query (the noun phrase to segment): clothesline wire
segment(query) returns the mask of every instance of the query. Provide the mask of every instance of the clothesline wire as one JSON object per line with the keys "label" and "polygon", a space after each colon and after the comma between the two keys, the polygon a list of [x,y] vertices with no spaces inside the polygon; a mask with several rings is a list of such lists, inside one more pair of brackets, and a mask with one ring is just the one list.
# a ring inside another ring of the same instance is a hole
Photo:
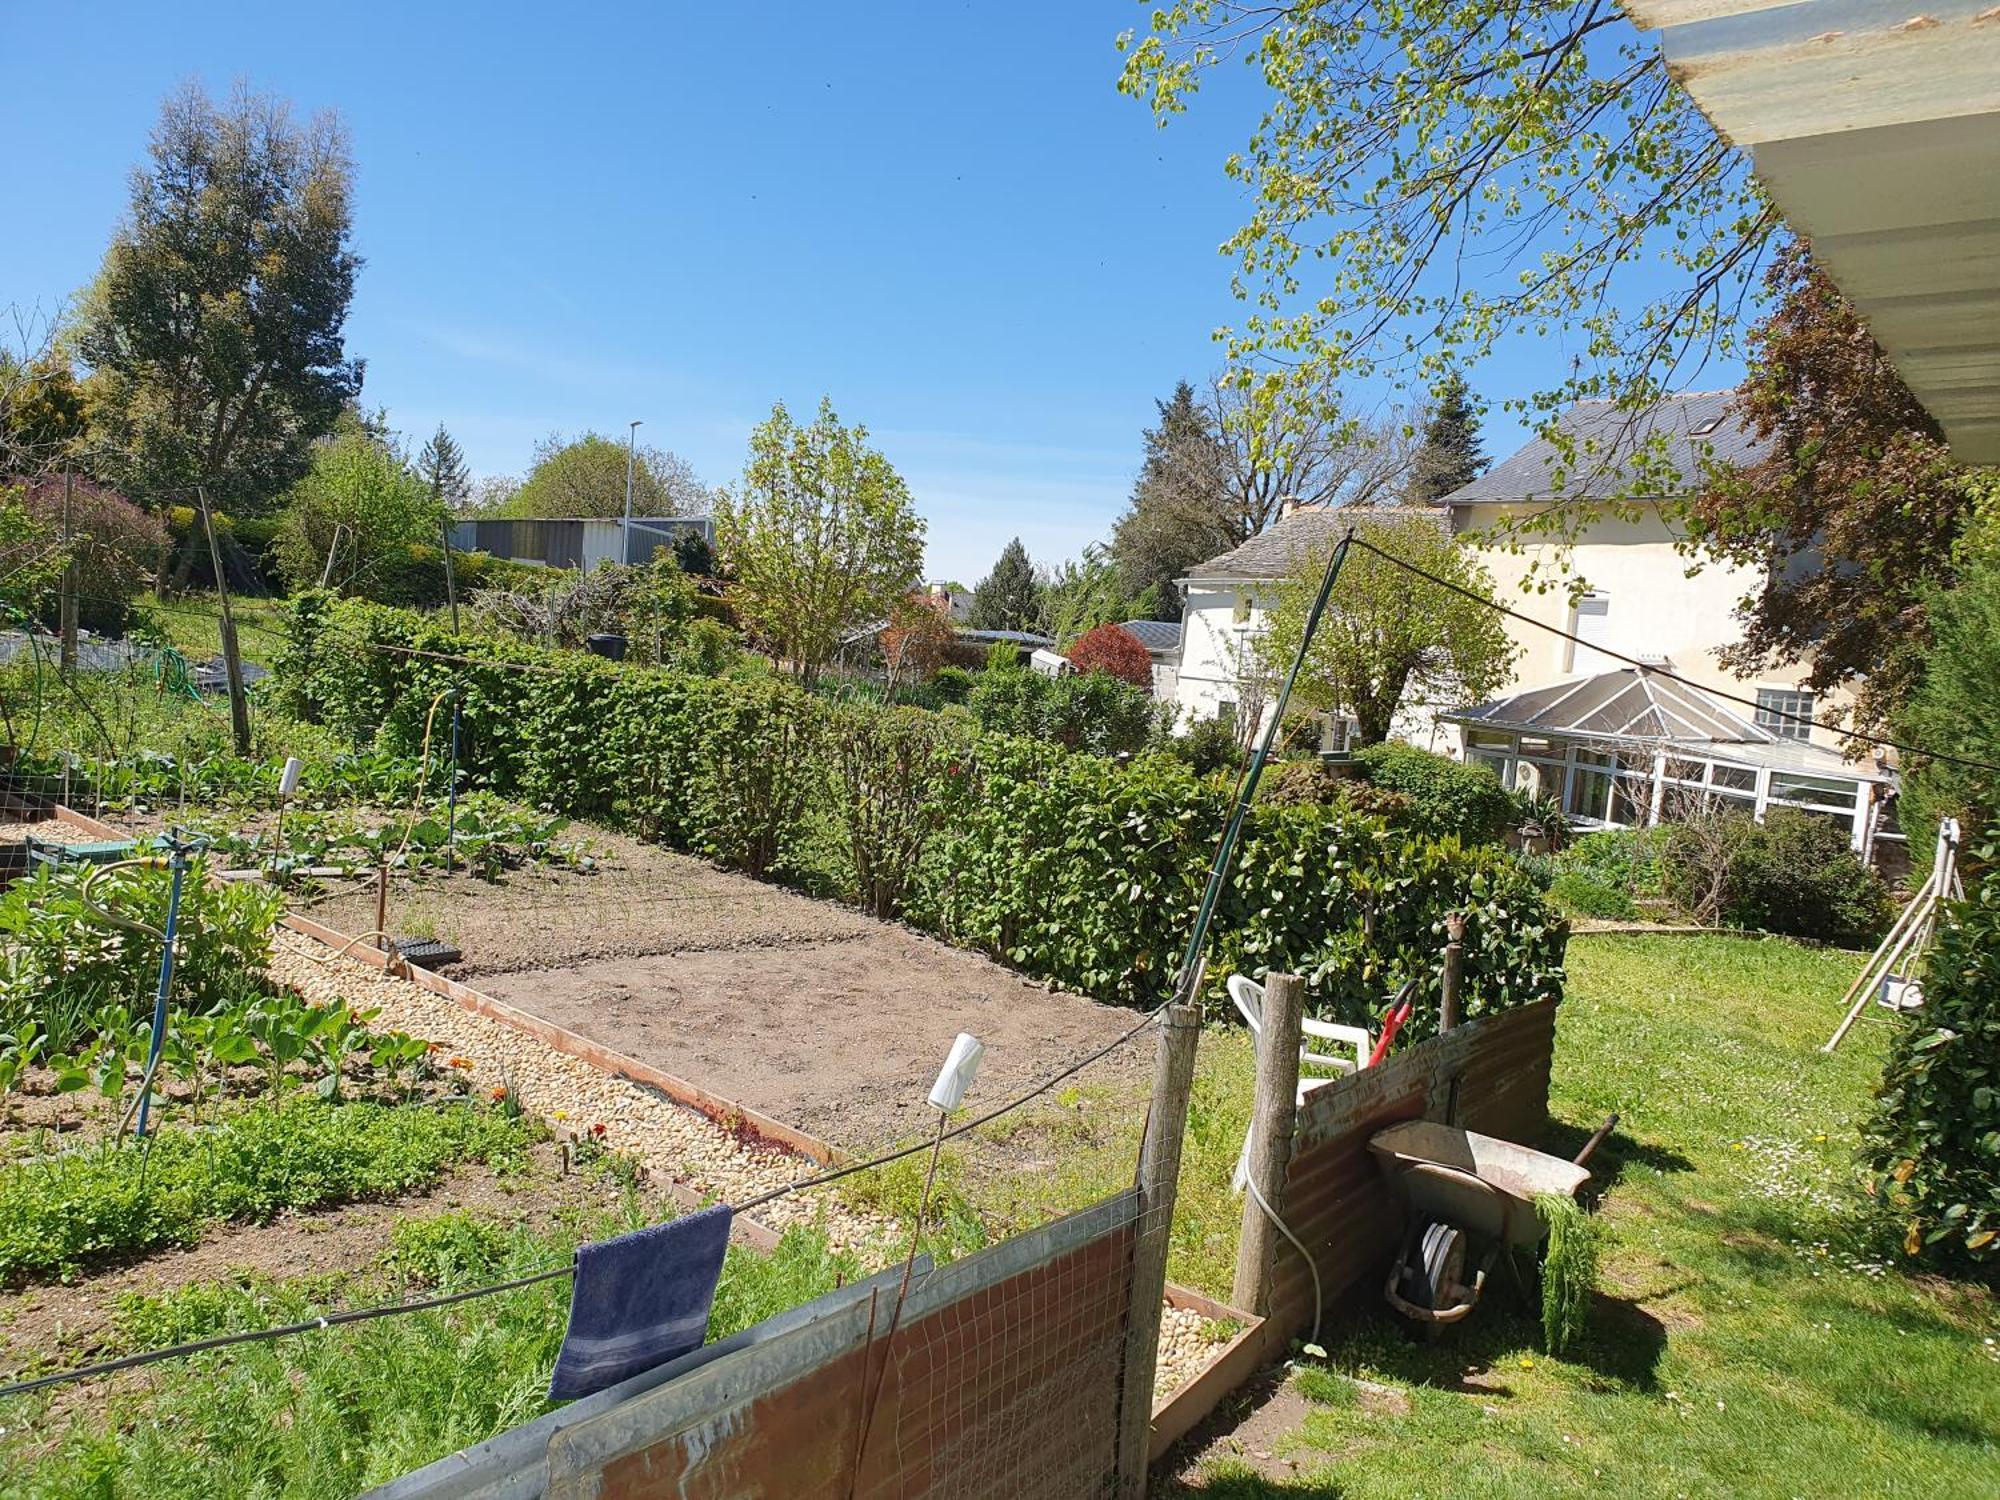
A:
{"label": "clothesline wire", "polygon": [[[1206,967],[1201,957],[1220,886],[1226,879],[1244,816],[1256,790],[1265,761],[1261,746],[1237,784],[1232,811],[1209,869],[1203,901],[1197,911],[1183,965],[1168,996],[1107,1043],[1079,1057],[1037,1085],[972,1118],[919,1141],[858,1162],[840,1164],[768,1190],[732,1206],[732,1213],[744,1214],[784,1197],[830,1184],[937,1148],[1018,1110],[1135,1039],[1160,1020],[1171,1006],[1194,999]],[[380,1304],[266,1330],[257,1330],[148,1351],[0,1387],[1,1398],[231,1345],[283,1337],[347,1323],[432,1309],[493,1295],[574,1274],[574,1261],[501,1282],[417,1301]],[[1344,544],[1330,561],[1275,708],[1280,720],[1347,553]]]}
{"label": "clothesline wire", "polygon": [[1931,749],[1865,731],[1822,723],[1811,716],[1777,708],[1720,688],[1697,683],[1670,668],[1631,656],[1514,609],[1474,589],[1439,576],[1356,535],[1353,543],[1400,569],[1501,614],[1618,661],[1646,675],[1672,681],[1710,696],[1810,728],[1820,728],[1843,736],[1918,757],[1977,770],[2000,773],[2000,765]]}

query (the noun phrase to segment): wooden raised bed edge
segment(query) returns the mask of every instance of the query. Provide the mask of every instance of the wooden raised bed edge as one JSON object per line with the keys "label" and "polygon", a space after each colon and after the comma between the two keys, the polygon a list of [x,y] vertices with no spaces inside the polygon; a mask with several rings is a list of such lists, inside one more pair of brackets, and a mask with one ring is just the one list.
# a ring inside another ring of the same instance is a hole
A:
{"label": "wooden raised bed edge", "polygon": [[1240,1331],[1218,1348],[1210,1359],[1194,1376],[1163,1401],[1157,1401],[1152,1414],[1147,1463],[1157,1463],[1173,1445],[1211,1415],[1224,1399],[1241,1387],[1269,1359],[1269,1335],[1265,1319],[1222,1304],[1195,1291],[1169,1282],[1166,1288],[1166,1304],[1197,1312],[1212,1321],[1238,1322]]}

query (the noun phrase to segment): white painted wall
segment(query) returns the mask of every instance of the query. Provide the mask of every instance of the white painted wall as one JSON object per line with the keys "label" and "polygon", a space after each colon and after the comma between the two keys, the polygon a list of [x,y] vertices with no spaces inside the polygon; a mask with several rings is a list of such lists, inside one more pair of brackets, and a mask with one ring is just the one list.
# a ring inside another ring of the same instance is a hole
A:
{"label": "white painted wall", "polygon": [[[1242,695],[1238,675],[1251,634],[1266,624],[1258,601],[1269,597],[1271,586],[1235,581],[1189,582],[1185,587],[1180,660],[1173,690],[1177,730],[1183,733],[1201,721],[1215,717],[1225,702],[1240,704]],[[1238,598],[1246,593],[1252,604],[1248,619],[1239,623],[1235,618]]]}

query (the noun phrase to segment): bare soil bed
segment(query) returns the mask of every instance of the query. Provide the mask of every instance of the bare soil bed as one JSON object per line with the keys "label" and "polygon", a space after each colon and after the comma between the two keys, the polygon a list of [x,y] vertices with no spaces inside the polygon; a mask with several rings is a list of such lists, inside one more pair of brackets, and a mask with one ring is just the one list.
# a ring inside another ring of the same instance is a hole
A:
{"label": "bare soil bed", "polygon": [[[955,1034],[969,1030],[988,1048],[971,1103],[996,1102],[1035,1083],[1132,1026],[1137,1014],[1048,988],[907,928],[724,871],[694,859],[593,829],[586,832],[600,854],[597,871],[515,871],[494,885],[464,874],[395,884],[387,927],[397,935],[436,936],[462,948],[466,961],[446,971],[501,1000],[842,1147],[862,1151],[930,1128],[927,1089]],[[352,935],[375,925],[372,886],[332,886],[303,910],[327,925]],[[1144,1072],[1150,1048],[1122,1048],[1106,1065]]]}

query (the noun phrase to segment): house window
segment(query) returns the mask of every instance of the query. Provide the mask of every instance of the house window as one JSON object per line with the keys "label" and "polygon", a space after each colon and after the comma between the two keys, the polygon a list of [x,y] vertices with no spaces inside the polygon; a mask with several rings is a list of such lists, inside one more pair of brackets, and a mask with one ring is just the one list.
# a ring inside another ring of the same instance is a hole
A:
{"label": "house window", "polygon": [[1609,647],[1609,596],[1601,593],[1590,593],[1577,600],[1572,610],[1572,633],[1577,639],[1567,644],[1565,671],[1602,670],[1596,664],[1599,660],[1587,649],[1592,646]]}
{"label": "house window", "polygon": [[1215,719],[1222,727],[1233,732],[1235,727],[1237,705],[1234,699],[1222,698],[1217,701]]}
{"label": "house window", "polygon": [[1251,601],[1246,593],[1238,593],[1235,597],[1232,614],[1233,623],[1238,626],[1245,626],[1250,622],[1252,609]]}
{"label": "house window", "polygon": [[1808,722],[1814,711],[1815,696],[1809,692],[1787,689],[1773,689],[1759,688],[1756,693],[1755,721],[1758,726],[1781,738],[1804,741],[1810,738],[1811,726]]}

